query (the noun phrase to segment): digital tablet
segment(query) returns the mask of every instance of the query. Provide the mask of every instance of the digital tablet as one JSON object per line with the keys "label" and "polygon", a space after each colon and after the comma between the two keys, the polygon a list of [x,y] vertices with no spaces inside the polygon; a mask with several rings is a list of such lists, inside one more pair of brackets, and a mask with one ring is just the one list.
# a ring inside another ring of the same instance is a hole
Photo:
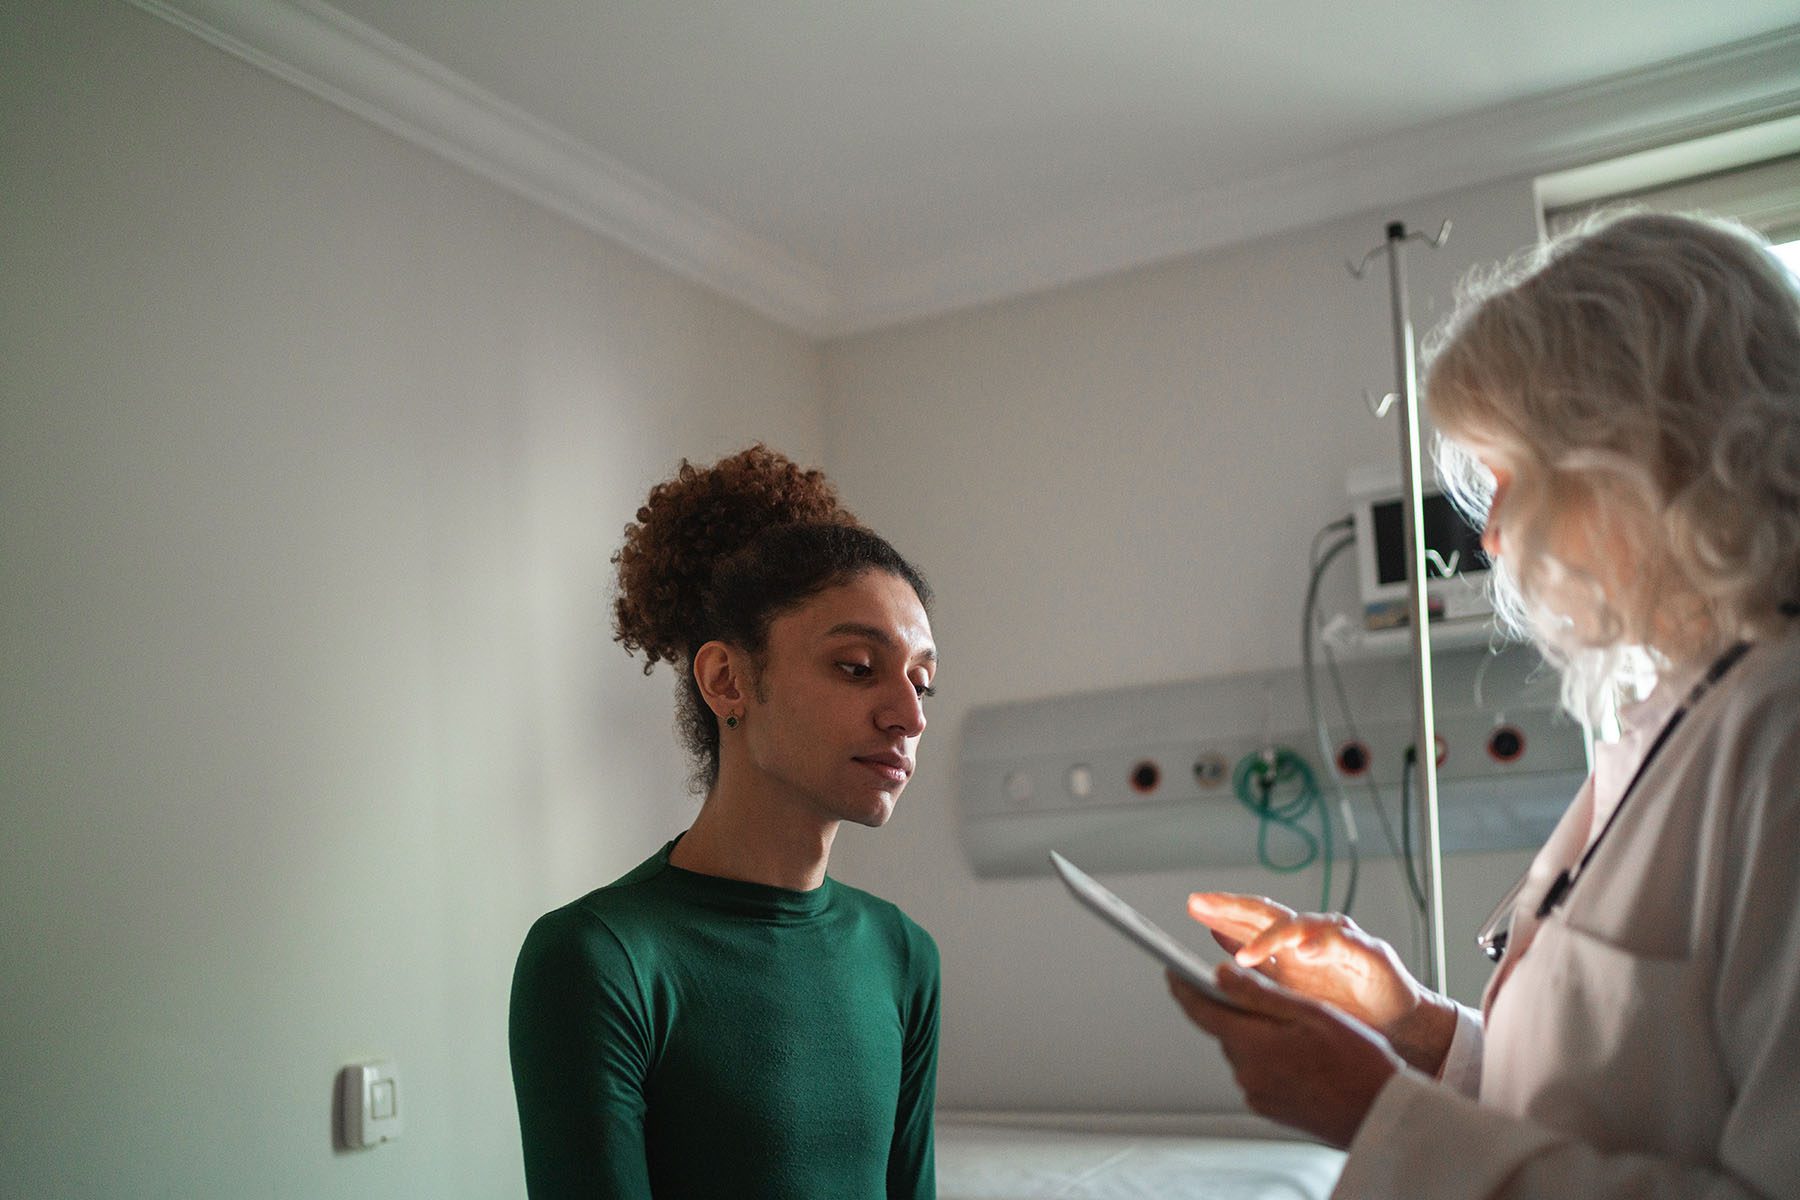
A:
{"label": "digital tablet", "polygon": [[1054,867],[1077,900],[1215,1002],[1240,1011],[1248,1011],[1228,997],[1219,987],[1213,966],[1057,852],[1051,851],[1050,858]]}

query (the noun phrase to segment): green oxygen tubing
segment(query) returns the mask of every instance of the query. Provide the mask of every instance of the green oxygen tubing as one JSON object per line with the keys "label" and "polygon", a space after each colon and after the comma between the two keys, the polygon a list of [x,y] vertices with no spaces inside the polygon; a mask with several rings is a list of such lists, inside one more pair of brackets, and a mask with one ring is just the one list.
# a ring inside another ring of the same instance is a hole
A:
{"label": "green oxygen tubing", "polygon": [[[1258,818],[1257,852],[1260,865],[1275,873],[1289,874],[1301,871],[1322,859],[1323,872],[1321,912],[1330,908],[1332,861],[1331,824],[1316,777],[1305,759],[1288,748],[1277,747],[1245,755],[1234,768],[1232,783],[1235,798]],[[1270,833],[1275,827],[1286,831],[1301,844],[1301,855],[1292,861],[1279,862],[1270,854]],[[1307,827],[1307,822],[1317,816],[1318,834]]]}

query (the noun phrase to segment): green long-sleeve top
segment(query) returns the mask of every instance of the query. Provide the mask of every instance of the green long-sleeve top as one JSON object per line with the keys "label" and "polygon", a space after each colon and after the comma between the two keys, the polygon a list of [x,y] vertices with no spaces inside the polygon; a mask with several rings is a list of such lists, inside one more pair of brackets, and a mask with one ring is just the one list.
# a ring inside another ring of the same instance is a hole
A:
{"label": "green long-sleeve top", "polygon": [[934,941],[894,905],[831,879],[811,891],[796,891],[694,873],[668,863],[672,842],[628,875],[538,919],[527,936],[514,973],[509,1036],[529,1195],[535,1200],[729,1197],[733,1200],[868,1200],[935,1196],[932,1127],[939,1021],[939,959]]}

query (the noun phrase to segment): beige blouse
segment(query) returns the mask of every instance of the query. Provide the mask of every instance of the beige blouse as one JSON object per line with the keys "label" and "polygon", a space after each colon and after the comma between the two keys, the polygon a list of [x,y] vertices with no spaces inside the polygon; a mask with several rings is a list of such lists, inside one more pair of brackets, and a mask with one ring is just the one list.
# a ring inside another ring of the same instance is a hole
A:
{"label": "beige blouse", "polygon": [[1352,1145],[1335,1197],[1421,1197],[1800,1197],[1800,635],[1758,644],[1696,705],[1659,753],[1564,905],[1537,923],[1534,909],[1557,873],[1573,864],[1604,823],[1647,747],[1692,681],[1671,678],[1624,719],[1625,737],[1597,751],[1594,773],[1534,862],[1513,921],[1507,954],[1483,998],[1486,1019],[1465,1009],[1440,1081],[1404,1070],[1383,1089]]}

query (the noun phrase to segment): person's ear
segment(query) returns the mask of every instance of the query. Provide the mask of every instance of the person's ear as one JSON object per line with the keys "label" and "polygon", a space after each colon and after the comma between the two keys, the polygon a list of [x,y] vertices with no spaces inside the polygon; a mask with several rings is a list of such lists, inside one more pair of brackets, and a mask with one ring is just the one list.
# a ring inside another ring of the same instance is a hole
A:
{"label": "person's ear", "polygon": [[702,699],[722,725],[742,717],[747,704],[749,688],[746,676],[747,656],[723,642],[714,639],[702,645],[693,656],[693,674]]}

